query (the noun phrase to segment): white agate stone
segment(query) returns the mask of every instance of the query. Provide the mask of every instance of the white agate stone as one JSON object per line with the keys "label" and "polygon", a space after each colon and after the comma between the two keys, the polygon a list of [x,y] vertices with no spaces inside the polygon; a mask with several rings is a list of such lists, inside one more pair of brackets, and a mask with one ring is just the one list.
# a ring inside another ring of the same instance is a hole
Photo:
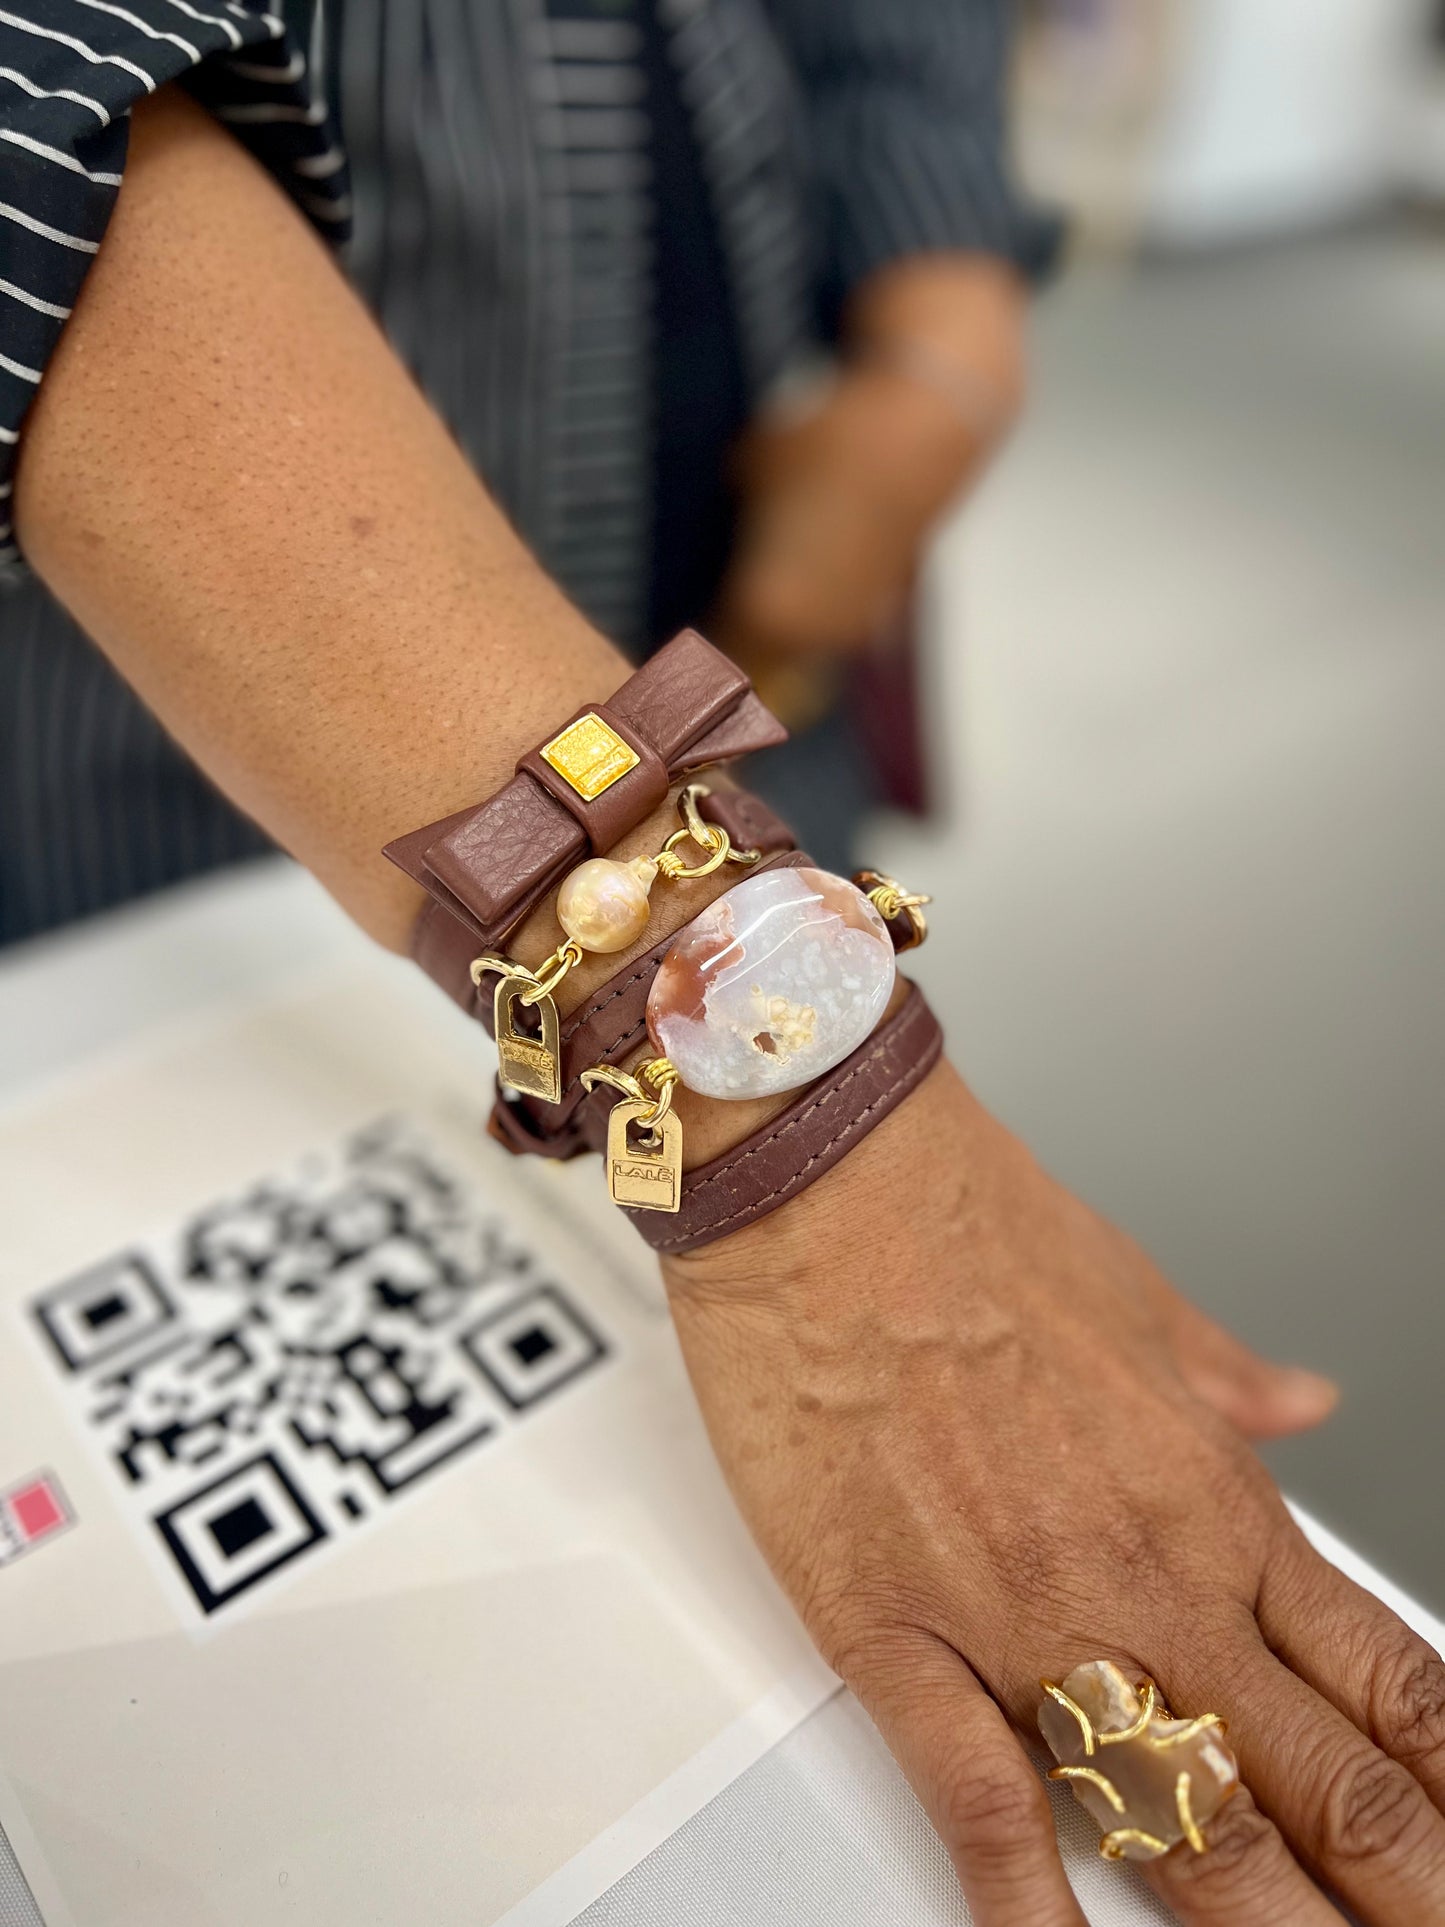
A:
{"label": "white agate stone", "polygon": [[685,1087],[711,1097],[740,1099],[777,1094],[806,1084],[843,1060],[869,1035],[886,1007],[896,977],[894,950],[883,919],[862,892],[842,878],[811,868],[778,868],[747,878],[682,930],[656,974],[647,1003],[647,1025],[653,1046],[675,1064]]}

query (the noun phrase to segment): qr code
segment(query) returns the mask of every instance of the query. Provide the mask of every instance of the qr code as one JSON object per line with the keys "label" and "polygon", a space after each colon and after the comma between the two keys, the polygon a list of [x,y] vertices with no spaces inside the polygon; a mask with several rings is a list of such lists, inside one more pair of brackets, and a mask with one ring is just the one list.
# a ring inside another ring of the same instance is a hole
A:
{"label": "qr code", "polygon": [[88,1436],[116,1471],[135,1519],[156,1536],[203,1614],[221,1612],[324,1544],[353,1534],[419,1480],[496,1436],[607,1357],[608,1341],[477,1193],[452,1175],[413,1129],[389,1120],[302,1164],[38,1294],[29,1305]]}

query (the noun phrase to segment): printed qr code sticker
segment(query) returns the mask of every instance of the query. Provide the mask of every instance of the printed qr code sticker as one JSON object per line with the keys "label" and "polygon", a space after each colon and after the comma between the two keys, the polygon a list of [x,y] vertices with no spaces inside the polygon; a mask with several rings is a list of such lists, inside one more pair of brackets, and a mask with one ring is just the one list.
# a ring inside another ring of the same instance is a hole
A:
{"label": "printed qr code sticker", "polygon": [[208,1620],[296,1570],[310,1552],[368,1529],[400,1493],[512,1427],[609,1357],[612,1344],[475,1188],[456,1176],[411,1126],[388,1120],[37,1294],[28,1311],[91,1448],[109,1464],[128,1513],[163,1551],[192,1606]]}

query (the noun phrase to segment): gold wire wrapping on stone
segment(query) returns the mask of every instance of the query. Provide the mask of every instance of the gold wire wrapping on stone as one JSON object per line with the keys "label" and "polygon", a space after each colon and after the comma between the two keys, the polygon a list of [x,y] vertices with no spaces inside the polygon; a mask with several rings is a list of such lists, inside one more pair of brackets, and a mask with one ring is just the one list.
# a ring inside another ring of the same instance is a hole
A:
{"label": "gold wire wrapping on stone", "polygon": [[[1084,1706],[1057,1682],[1041,1679],[1041,1688],[1077,1725],[1080,1745],[1087,1761],[1097,1760],[1105,1749],[1133,1745],[1153,1754],[1164,1754],[1214,1728],[1222,1735],[1226,1722],[1210,1712],[1177,1724],[1168,1732],[1152,1732],[1153,1723],[1174,1721],[1154,1682],[1146,1676],[1132,1687],[1140,1702],[1138,1712],[1122,1727],[1102,1730]],[[1180,1838],[1177,1842],[1129,1821],[1129,1802],[1101,1765],[1063,1762],[1051,1768],[1049,1779],[1089,1786],[1105,1799],[1113,1814],[1126,1823],[1105,1831],[1100,1843],[1101,1856],[1112,1861],[1127,1858],[1130,1847],[1139,1850],[1134,1857],[1154,1858],[1168,1853],[1173,1845],[1186,1843],[1197,1855],[1206,1852],[1209,1846],[1194,1810],[1193,1774],[1184,1767],[1175,1776],[1172,1792]],[[1069,1676],[1071,1683],[1093,1670],[1116,1674],[1114,1667],[1092,1662]],[[1211,1815],[1236,1788],[1237,1778],[1211,1806]],[[1211,1796],[1216,1795],[1221,1782],[1216,1768],[1216,1779],[1210,1786]],[[1050,1736],[1050,1743],[1057,1756],[1062,1742]],[[1226,1764],[1232,1772],[1232,1759],[1224,1748]]]}
{"label": "gold wire wrapping on stone", "polygon": [[1105,1835],[1100,1844],[1100,1856],[1111,1861],[1118,1861],[1125,1858],[1125,1848],[1132,1844],[1147,1849],[1151,1857],[1161,1857],[1169,1851],[1168,1843],[1143,1829],[1132,1827],[1118,1828]]}
{"label": "gold wire wrapping on stone", "polygon": [[1117,1813],[1123,1815],[1126,1810],[1126,1804],[1114,1785],[1102,1771],[1086,1766],[1058,1766],[1050,1771],[1049,1778],[1061,1780],[1088,1780],[1100,1790]]}
{"label": "gold wire wrapping on stone", "polygon": [[1098,1741],[1090,1716],[1056,1683],[1043,1678],[1040,1683],[1043,1690],[1066,1710],[1078,1723],[1086,1755],[1092,1756],[1097,1750]]}
{"label": "gold wire wrapping on stone", "polygon": [[1181,1771],[1176,1781],[1175,1794],[1176,1806],[1181,1826],[1187,1840],[1194,1852],[1201,1855],[1207,1851],[1207,1846],[1199,1827],[1193,1816],[1191,1802],[1191,1776],[1188,1771]]}

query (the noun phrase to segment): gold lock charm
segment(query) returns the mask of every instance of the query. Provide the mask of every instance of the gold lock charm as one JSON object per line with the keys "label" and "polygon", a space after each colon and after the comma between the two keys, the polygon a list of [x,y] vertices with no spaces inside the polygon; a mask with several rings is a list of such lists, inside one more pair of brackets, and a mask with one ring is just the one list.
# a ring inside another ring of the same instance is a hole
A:
{"label": "gold lock charm", "polygon": [[[645,1096],[625,1099],[614,1105],[608,1119],[607,1156],[609,1195],[620,1206],[674,1213],[679,1209],[682,1173],[682,1122],[670,1111],[658,1119],[656,1101]],[[631,1137],[631,1127],[638,1123],[644,1128],[640,1141]]]}
{"label": "gold lock charm", "polygon": [[[500,977],[494,996],[494,1034],[498,1053],[500,1081],[510,1089],[555,1105],[561,1098],[560,1026],[557,1008],[550,994],[537,995],[535,981],[521,975]],[[537,1011],[541,1029],[535,1033],[521,1029],[514,1013],[518,1004]]]}

